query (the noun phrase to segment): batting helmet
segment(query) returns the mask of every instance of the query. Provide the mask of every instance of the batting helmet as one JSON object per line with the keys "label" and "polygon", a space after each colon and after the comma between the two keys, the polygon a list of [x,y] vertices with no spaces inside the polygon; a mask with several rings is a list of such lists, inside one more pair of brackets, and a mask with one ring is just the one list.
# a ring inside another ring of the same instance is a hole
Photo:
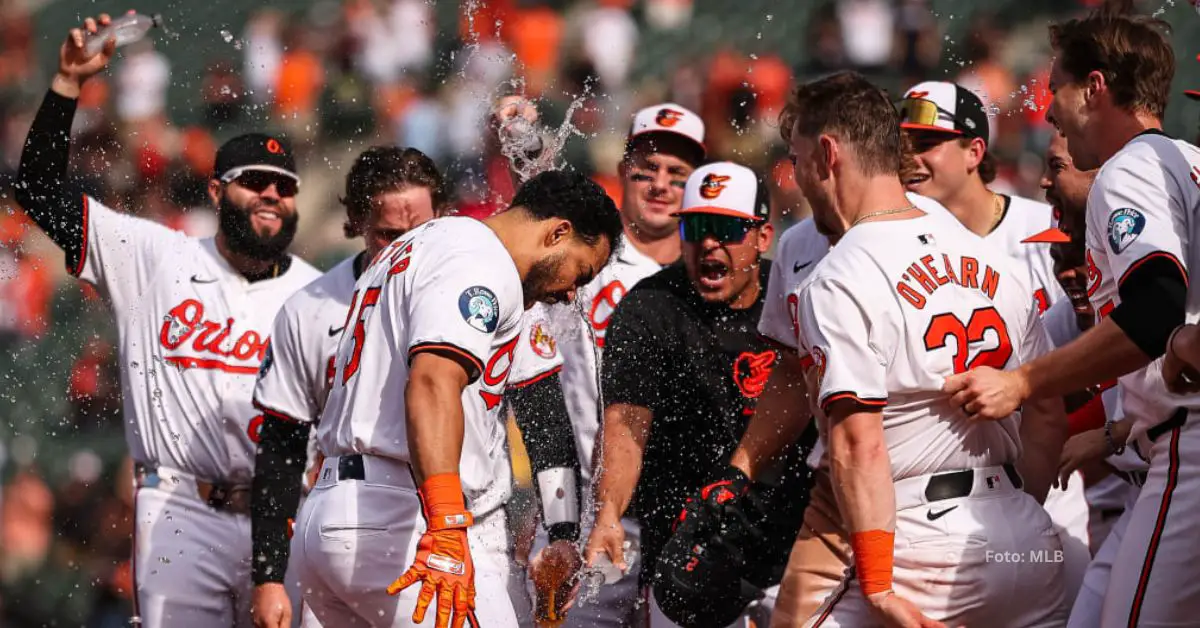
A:
{"label": "batting helmet", "polygon": [[722,535],[719,524],[714,518],[702,516],[689,516],[679,524],[660,554],[654,586],[654,596],[660,610],[673,622],[684,628],[722,628],[731,624],[741,615],[748,604],[763,597],[763,591],[743,577],[744,567],[743,550],[733,538],[746,538],[738,534]]}

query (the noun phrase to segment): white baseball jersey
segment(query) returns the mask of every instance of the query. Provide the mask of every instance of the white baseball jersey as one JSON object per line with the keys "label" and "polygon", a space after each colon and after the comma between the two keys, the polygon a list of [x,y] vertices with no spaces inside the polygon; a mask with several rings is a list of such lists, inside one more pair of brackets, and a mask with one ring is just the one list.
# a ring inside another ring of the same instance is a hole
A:
{"label": "white baseball jersey", "polygon": [[[1049,243],[1024,243],[1025,239],[1056,226],[1053,216],[1053,208],[1048,204],[1013,195],[1006,195],[1008,205],[999,223],[983,239],[991,245],[1007,253],[1020,268],[1027,269],[1026,283],[1031,286],[1032,293],[1042,313],[1046,312],[1051,305],[1066,296],[1054,272]],[[919,207],[931,213],[944,212],[953,219],[949,211],[936,202],[928,203],[917,203]]]}
{"label": "white baseball jersey", "polygon": [[115,212],[93,199],[84,197],[85,252],[74,274],[95,285],[112,306],[118,327],[127,442],[134,460],[152,467],[165,466],[213,482],[248,484],[253,477],[257,432],[262,420],[250,402],[256,375],[266,353],[272,321],[282,301],[318,276],[318,271],[294,256],[287,271],[275,278],[249,282],[218,253],[214,239],[195,239],[152,222]]}
{"label": "white baseball jersey", "polygon": [[[861,223],[848,231],[799,290],[800,347],[809,352],[818,370],[818,403],[823,408],[840,399],[854,399],[866,406],[881,408],[894,478],[1014,462],[1020,455],[1019,414],[996,422],[972,422],[940,391],[947,376],[981,365],[1010,369],[1049,350],[1049,342],[1031,297],[1026,274],[1013,265],[1010,257],[955,223],[929,215],[917,219]],[[823,411],[818,417],[823,440],[828,438],[828,422]]]}
{"label": "white baseball jersey", "polygon": [[606,330],[619,302],[641,280],[661,270],[662,266],[636,249],[626,238],[616,256],[602,269],[592,281],[577,292],[575,304],[583,309],[585,324],[581,324],[575,310],[560,306],[553,308],[552,321],[563,357],[561,380],[569,414],[573,425],[583,481],[588,482],[591,476],[593,450],[600,419],[600,402],[598,390],[598,362],[602,357]]}
{"label": "white baseball jersey", "polygon": [[410,462],[405,399],[410,359],[419,351],[434,350],[458,354],[473,365],[472,381],[463,391],[464,435],[459,472],[470,509],[481,512],[485,494],[490,507],[496,482],[504,484],[510,473],[505,445],[506,431],[499,410],[519,340],[520,322],[524,309],[520,276],[509,254],[489,226],[468,217],[449,217],[430,220],[388,246],[357,281],[345,329],[338,342],[333,383],[317,432],[321,450],[331,456],[362,453]]}
{"label": "white baseball jersey", "polygon": [[356,283],[354,268],[359,255],[354,255],[345,260],[295,294],[285,302],[276,317],[269,348],[271,368],[263,370],[254,390],[254,405],[265,413],[298,422],[315,423],[322,413],[333,376],[334,357],[338,341],[345,326]]}
{"label": "white baseball jersey", "polygon": [[[1090,299],[1100,319],[1106,316],[1120,303],[1119,287],[1132,270],[1151,258],[1165,258],[1178,265],[1186,274],[1196,260],[1199,222],[1193,219],[1200,206],[1200,149],[1186,142],[1155,133],[1144,133],[1130,141],[1101,167],[1088,196],[1086,241]],[[1129,439],[1131,443],[1148,429],[1169,418],[1174,409],[1181,406],[1200,410],[1200,396],[1175,396],[1166,391],[1161,375],[1161,359],[1120,379],[1125,414],[1136,421]],[[1193,323],[1200,321],[1200,293],[1188,290],[1186,322]]]}

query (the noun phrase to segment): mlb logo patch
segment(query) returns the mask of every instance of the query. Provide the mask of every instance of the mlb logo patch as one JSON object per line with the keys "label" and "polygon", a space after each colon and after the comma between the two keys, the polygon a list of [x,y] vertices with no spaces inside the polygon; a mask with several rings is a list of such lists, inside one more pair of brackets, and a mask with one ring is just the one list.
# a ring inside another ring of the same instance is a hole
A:
{"label": "mlb logo patch", "polygon": [[922,245],[931,246],[936,246],[936,240],[932,234],[923,234],[918,236],[918,239]]}
{"label": "mlb logo patch", "polygon": [[993,490],[1000,487],[1001,480],[999,475],[992,475],[985,478],[989,490]]}

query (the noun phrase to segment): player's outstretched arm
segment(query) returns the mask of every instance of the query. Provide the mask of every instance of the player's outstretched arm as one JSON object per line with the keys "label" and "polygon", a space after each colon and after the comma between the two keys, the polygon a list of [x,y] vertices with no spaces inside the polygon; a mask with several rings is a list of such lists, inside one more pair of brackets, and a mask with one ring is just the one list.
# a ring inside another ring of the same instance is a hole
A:
{"label": "player's outstretched arm", "polygon": [[268,414],[262,425],[256,459],[251,502],[252,544],[252,579],[255,586],[252,613],[257,628],[288,627],[293,610],[283,584],[290,553],[289,538],[289,520],[295,517],[302,491],[300,479],[305,467],[310,426]]}
{"label": "player's outstretched arm", "polygon": [[952,395],[952,402],[974,419],[997,420],[1007,418],[1027,399],[1058,397],[1112,380],[1150,364],[1151,358],[1110,316],[1066,345],[1011,371],[1000,371],[987,367],[981,367],[947,378],[943,390]]}
{"label": "player's outstretched arm", "polygon": [[108,43],[100,53],[89,57],[84,49],[85,33],[94,33],[111,22],[107,13],[95,18],[87,18],[81,28],[72,28],[60,48],[58,70],[30,128],[22,153],[14,192],[16,199],[26,213],[67,255],[68,260],[77,260],[82,253],[85,235],[83,198],[71,194],[66,183],[70,149],[70,131],[80,91],[84,82],[107,66],[115,50],[115,42]]}
{"label": "player's outstretched arm", "polygon": [[730,465],[738,469],[753,481],[758,472],[773,461],[784,449],[801,437],[810,424],[812,416],[801,358],[791,349],[780,351],[780,360],[768,377],[764,390],[758,400],[755,411],[737,448],[731,457]]}
{"label": "player's outstretched arm", "polygon": [[1178,327],[1169,339],[1167,350],[1162,369],[1163,379],[1169,391],[1178,394],[1189,394],[1200,392],[1200,326],[1189,324]]}
{"label": "player's outstretched arm", "polygon": [[580,532],[580,466],[573,432],[559,376],[555,373],[525,386],[507,391],[506,396],[512,409],[530,460],[534,481],[541,506],[543,524],[548,532],[550,544],[535,556],[530,565],[530,574],[537,591],[537,615],[539,620],[555,623],[564,620],[566,611],[573,605],[575,577],[582,565],[580,553],[576,545]]}
{"label": "player's outstretched arm", "polygon": [[892,591],[896,510],[895,490],[882,422],[882,411],[867,410],[851,399],[833,402],[828,408],[831,424],[829,443],[830,470],[834,493],[841,513],[850,535],[858,581],[875,614],[888,626],[942,626],[924,615],[912,604]]}
{"label": "player's outstretched arm", "polygon": [[585,553],[586,562],[592,566],[601,552],[607,552],[614,565],[627,570],[623,552],[624,530],[620,520],[631,504],[641,470],[645,445],[648,439],[653,412],[645,407],[623,403],[616,403],[606,406],[597,445],[598,449],[595,488],[596,515],[595,524],[587,542]]}

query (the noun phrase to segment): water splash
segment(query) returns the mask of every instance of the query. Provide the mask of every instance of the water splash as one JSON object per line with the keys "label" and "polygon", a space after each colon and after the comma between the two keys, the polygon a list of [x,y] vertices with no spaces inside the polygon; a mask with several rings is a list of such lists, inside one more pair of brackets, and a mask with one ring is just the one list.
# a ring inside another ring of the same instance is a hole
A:
{"label": "water splash", "polygon": [[574,113],[583,105],[587,94],[573,98],[560,125],[554,132],[547,133],[542,125],[530,122],[520,115],[514,116],[500,125],[497,131],[501,153],[510,163],[521,184],[544,171],[562,169],[566,165],[561,156],[568,140],[573,136],[586,137],[573,124]]}

